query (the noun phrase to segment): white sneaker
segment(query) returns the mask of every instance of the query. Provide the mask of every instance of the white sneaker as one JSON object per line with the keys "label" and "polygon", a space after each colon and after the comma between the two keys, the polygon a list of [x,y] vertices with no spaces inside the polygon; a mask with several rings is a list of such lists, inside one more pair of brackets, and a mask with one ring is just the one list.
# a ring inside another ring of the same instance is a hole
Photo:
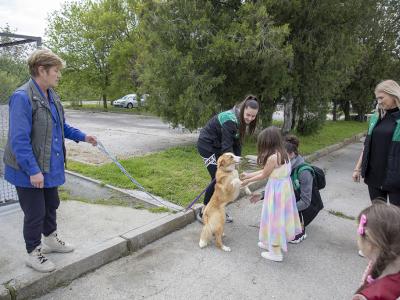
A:
{"label": "white sneaker", "polygon": [[72,252],[74,249],[73,245],[68,244],[63,241],[58,237],[56,232],[53,232],[53,233],[46,237],[44,237],[43,242],[42,253],[46,253],[45,254],[53,252],[64,253]]}
{"label": "white sneaker", "polygon": [[277,262],[282,262],[283,260],[283,255],[281,254],[275,254],[271,252],[265,251],[266,252],[262,252],[261,255],[262,257],[267,259],[270,260]]}
{"label": "white sneaker", "polygon": [[258,247],[260,248],[268,251],[269,250],[267,245],[266,245],[260,241],[259,243],[258,241]]}
{"label": "white sneaker", "polygon": [[41,246],[40,245],[34,249],[31,253],[29,253],[26,261],[26,265],[30,267],[39,272],[44,272],[42,273],[50,272],[54,271],[56,269],[55,265],[42,254],[41,250]]}
{"label": "white sneaker", "polygon": [[365,258],[365,256],[361,250],[359,250],[358,253],[359,256]]}

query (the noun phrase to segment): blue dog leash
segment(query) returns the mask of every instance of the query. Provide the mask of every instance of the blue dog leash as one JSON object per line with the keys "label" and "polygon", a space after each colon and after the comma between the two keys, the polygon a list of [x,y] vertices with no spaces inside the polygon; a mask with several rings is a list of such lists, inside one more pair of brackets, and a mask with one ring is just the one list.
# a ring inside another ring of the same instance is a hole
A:
{"label": "blue dog leash", "polygon": [[170,207],[155,197],[144,188],[137,180],[132,177],[120,163],[104,146],[98,139],[97,141],[97,146],[101,152],[102,152],[113,161],[124,174],[129,178],[131,182],[135,185],[142,191],[152,198],[154,200],[161,204],[161,205],[178,212],[184,210],[177,210],[176,208]]}
{"label": "blue dog leash", "polygon": [[216,179],[214,178],[206,188],[191,202],[185,209],[185,211],[189,210],[198,200],[205,192],[215,181]]}

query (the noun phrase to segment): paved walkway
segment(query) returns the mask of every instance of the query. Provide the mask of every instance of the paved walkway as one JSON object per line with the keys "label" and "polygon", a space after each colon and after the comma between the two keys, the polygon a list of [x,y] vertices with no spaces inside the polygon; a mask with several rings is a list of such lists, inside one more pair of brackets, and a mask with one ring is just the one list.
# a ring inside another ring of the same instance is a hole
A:
{"label": "paved walkway", "polygon": [[[370,204],[365,184],[356,184],[351,181],[351,174],[356,160],[362,148],[362,143],[350,145],[319,160],[315,164],[326,169],[327,179],[327,186],[322,192],[325,208],[307,230],[308,239],[299,245],[291,245],[283,263],[268,262],[260,256],[261,251],[257,246],[259,216],[261,212],[261,203],[252,205],[246,199],[242,199],[229,206],[228,210],[235,219],[234,223],[226,225],[224,242],[233,249],[231,253],[220,252],[213,246],[199,250],[198,243],[201,227],[199,223],[192,223],[181,230],[165,237],[128,256],[106,265],[64,287],[54,291],[39,299],[297,299],[349,299],[358,286],[361,275],[366,265],[366,260],[357,255],[355,221],[333,215],[329,211],[334,211],[355,217],[361,209]],[[82,231],[86,224],[82,219]],[[86,230],[89,238],[91,228]]]}

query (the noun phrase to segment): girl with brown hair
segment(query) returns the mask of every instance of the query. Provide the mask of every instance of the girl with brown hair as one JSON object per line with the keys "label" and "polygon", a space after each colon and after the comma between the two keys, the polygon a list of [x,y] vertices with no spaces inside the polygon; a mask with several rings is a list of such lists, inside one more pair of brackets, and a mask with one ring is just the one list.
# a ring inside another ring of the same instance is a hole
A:
{"label": "girl with brown hair", "polygon": [[259,134],[257,142],[258,150],[258,155],[257,162],[264,167],[262,170],[251,173],[246,173],[242,174],[242,186],[245,186],[251,182],[261,180],[268,178],[263,203],[259,234],[259,241],[258,246],[266,251],[261,253],[261,256],[269,260],[280,262],[283,258],[282,250],[287,252],[287,242],[293,240],[297,234],[301,233],[302,229],[296,204],[296,200],[290,177],[291,171],[291,165],[289,157],[285,149],[282,137],[280,131],[277,127],[272,126],[265,129]]}
{"label": "girl with brown hair", "polygon": [[353,300],[368,299],[395,300],[400,298],[400,208],[393,205],[388,205],[379,199],[375,199],[372,205],[363,210],[360,214],[358,218],[359,225],[358,230],[358,246],[361,251],[370,261],[362,280],[362,284],[353,297]]}

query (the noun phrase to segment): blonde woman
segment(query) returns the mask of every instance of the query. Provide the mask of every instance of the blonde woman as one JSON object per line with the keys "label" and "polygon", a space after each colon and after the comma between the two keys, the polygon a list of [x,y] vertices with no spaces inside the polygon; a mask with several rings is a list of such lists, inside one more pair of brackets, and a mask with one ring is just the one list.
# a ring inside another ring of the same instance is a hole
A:
{"label": "blonde woman", "polygon": [[378,84],[375,89],[375,93],[378,103],[376,112],[371,118],[369,124],[368,133],[366,137],[363,150],[357,163],[352,176],[355,182],[359,182],[362,176],[367,184],[371,200],[377,198],[388,199],[390,203],[395,205],[400,206],[400,114],[399,110],[400,106],[400,87],[398,83],[392,80],[385,80]]}

